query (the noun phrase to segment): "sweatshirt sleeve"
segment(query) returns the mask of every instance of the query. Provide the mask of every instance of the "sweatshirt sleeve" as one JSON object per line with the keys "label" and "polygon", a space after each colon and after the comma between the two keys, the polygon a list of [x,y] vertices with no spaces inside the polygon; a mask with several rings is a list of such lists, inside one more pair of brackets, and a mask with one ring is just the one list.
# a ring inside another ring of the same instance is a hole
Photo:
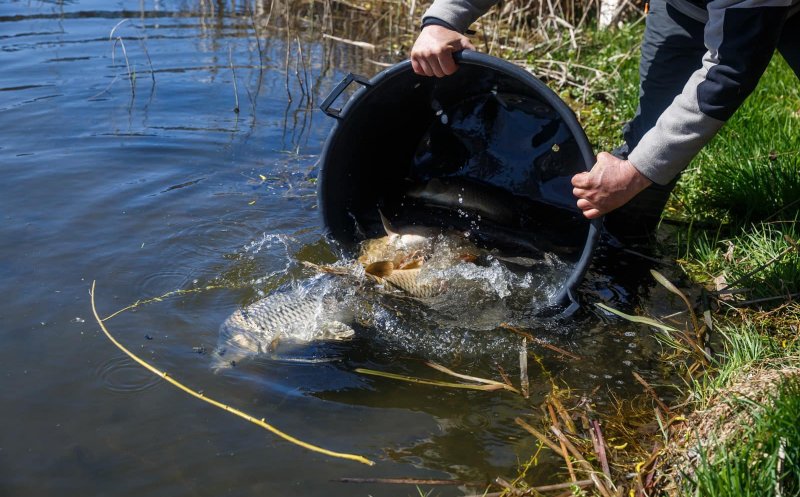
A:
{"label": "sweatshirt sleeve", "polygon": [[433,3],[423,15],[423,23],[426,18],[435,18],[443,21],[462,33],[466,31],[470,25],[500,0],[435,0]]}
{"label": "sweatshirt sleeve", "polygon": [[792,0],[712,0],[707,6],[709,17],[704,33],[704,40],[707,50],[700,67],[689,79],[683,90],[660,116],[655,126],[645,134],[628,158],[639,171],[655,183],[666,184],[679,174],[722,127],[755,88],[774,52]]}

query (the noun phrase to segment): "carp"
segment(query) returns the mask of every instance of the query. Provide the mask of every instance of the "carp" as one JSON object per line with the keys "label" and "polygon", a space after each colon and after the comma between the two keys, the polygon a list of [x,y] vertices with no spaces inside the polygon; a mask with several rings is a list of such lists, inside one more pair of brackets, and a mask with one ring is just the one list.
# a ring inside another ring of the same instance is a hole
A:
{"label": "carp", "polygon": [[462,178],[434,178],[421,185],[416,185],[408,189],[405,193],[406,197],[420,202],[429,207],[449,210],[456,209],[476,214],[482,218],[503,225],[514,225],[518,217],[514,206],[510,201],[508,192],[493,186]]}
{"label": "carp", "polygon": [[226,319],[220,327],[217,347],[215,353],[215,370],[234,365],[243,358],[272,351],[280,340],[287,340],[297,343],[305,343],[318,340],[340,341],[352,338],[356,332],[350,326],[354,318],[347,310],[340,310],[333,298],[315,298],[292,291],[284,291],[271,294],[243,308],[237,310]]}

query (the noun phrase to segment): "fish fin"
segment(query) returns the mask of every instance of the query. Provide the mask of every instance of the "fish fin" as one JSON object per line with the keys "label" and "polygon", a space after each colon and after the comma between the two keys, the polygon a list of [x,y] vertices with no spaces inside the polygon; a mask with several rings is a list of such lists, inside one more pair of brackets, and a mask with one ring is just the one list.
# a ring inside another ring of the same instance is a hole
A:
{"label": "fish fin", "polygon": [[417,258],[406,262],[400,265],[398,269],[403,270],[416,269],[421,267],[423,263],[423,258]]}
{"label": "fish fin", "polygon": [[384,230],[388,236],[393,237],[399,236],[399,233],[394,229],[389,220],[382,212],[379,208],[378,211]]}
{"label": "fish fin", "polygon": [[374,262],[366,266],[365,272],[369,274],[377,277],[384,278],[392,274],[394,270],[394,263],[390,261],[377,261],[379,262]]}
{"label": "fish fin", "polygon": [[338,267],[325,265],[319,265],[306,261],[300,261],[302,265],[311,269],[321,272],[330,274],[341,275],[348,275],[349,271],[345,268]]}
{"label": "fish fin", "polygon": [[478,256],[474,254],[468,253],[463,253],[458,256],[458,259],[463,262],[472,263],[476,262],[478,258]]}
{"label": "fish fin", "polygon": [[503,262],[515,265],[522,267],[529,268],[536,266],[538,261],[534,259],[528,257],[524,257],[520,256],[514,257],[499,256],[495,254],[493,256],[494,258]]}

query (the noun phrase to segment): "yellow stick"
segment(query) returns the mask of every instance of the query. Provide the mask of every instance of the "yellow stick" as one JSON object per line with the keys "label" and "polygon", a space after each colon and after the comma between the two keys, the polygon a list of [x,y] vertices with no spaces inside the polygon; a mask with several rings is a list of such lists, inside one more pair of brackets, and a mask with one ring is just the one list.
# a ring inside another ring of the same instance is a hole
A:
{"label": "yellow stick", "polygon": [[370,466],[376,463],[362,456],[331,451],[302,441],[283,432],[265,422],[264,418],[259,420],[239,410],[221,403],[191,389],[174,379],[165,372],[161,371],[138,357],[116,340],[110,333],[99,316],[95,306],[95,281],[93,281],[90,293],[92,310],[95,318],[102,330],[112,343],[139,364],[154,374],[160,377],[186,393],[194,397],[217,407],[225,411],[240,417],[269,431],[287,441],[312,451],[324,454],[333,457],[356,461]]}

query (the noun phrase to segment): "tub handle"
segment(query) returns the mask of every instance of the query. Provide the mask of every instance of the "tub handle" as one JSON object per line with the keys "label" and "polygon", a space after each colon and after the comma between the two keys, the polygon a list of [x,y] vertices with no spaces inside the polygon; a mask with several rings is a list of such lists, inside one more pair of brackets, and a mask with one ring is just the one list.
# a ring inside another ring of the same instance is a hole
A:
{"label": "tub handle", "polygon": [[343,108],[331,108],[332,105],[346,88],[354,81],[366,87],[370,87],[369,79],[363,76],[351,73],[349,73],[331,92],[325,99],[320,106],[321,110],[328,115],[337,119],[342,119],[341,112]]}

